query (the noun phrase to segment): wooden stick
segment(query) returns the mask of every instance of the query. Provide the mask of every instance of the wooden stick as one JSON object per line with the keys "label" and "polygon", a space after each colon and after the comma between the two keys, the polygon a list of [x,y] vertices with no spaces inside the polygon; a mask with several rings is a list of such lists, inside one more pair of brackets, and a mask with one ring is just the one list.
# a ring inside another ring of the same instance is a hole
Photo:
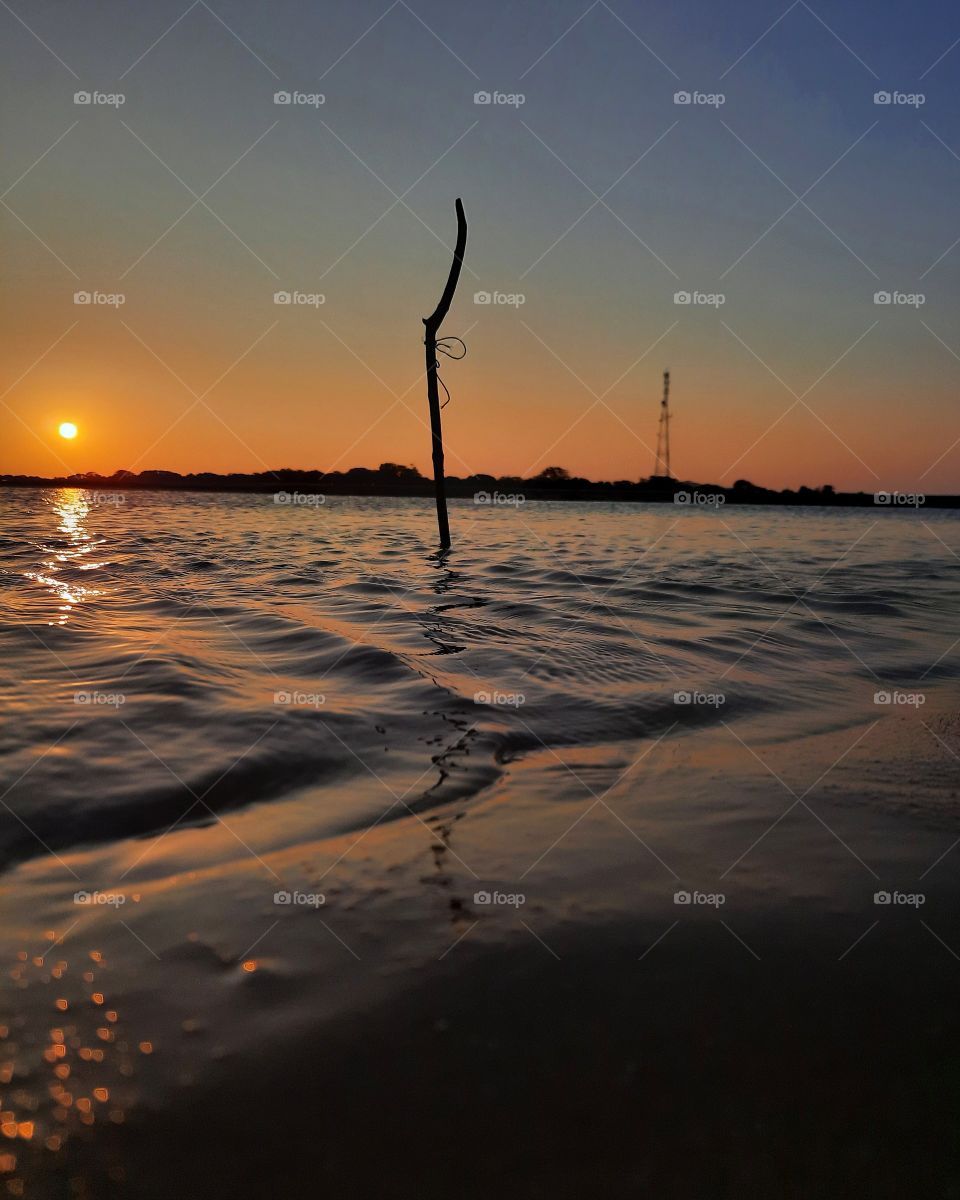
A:
{"label": "wooden stick", "polygon": [[457,236],[453,260],[444,290],[433,313],[423,320],[425,327],[425,352],[428,398],[432,439],[432,454],[440,544],[442,549],[448,549],[451,545],[446,502],[444,472],[444,459],[437,373],[437,334],[452,302],[460,274],[466,242],[467,227],[462,201],[458,198],[456,202]]}

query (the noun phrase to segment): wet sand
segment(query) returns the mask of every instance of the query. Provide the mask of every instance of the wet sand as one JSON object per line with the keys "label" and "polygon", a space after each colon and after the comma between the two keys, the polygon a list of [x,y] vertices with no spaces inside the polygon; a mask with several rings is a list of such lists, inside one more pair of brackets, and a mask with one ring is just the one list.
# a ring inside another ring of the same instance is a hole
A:
{"label": "wet sand", "polygon": [[[116,1103],[130,1103],[123,1124],[79,1125],[63,1153],[38,1155],[30,1195],[261,1197],[271,1195],[481,1197],[495,1188],[517,1197],[655,1194],[661,1196],[956,1196],[956,1124],[960,1111],[956,1032],[960,961],[955,957],[956,887],[948,856],[926,877],[922,909],[875,906],[873,877],[812,816],[791,815],[728,877],[723,908],[675,906],[669,871],[612,820],[578,826],[587,842],[546,858],[524,880],[526,903],[512,911],[475,904],[467,864],[496,844],[505,864],[530,846],[538,825],[523,826],[556,783],[545,753],[523,763],[523,803],[502,828],[502,795],[432,816],[432,835],[416,820],[377,829],[340,862],[322,910],[285,911],[257,948],[245,953],[246,938],[269,925],[268,875],[247,860],[146,888],[126,913],[99,912],[51,955],[69,963],[63,980],[42,982],[47,967],[31,970],[25,1033],[42,1046],[45,1025],[75,1021],[87,1035],[113,1004],[119,1015],[100,1076]],[[894,887],[915,878],[953,842],[941,819],[907,824],[862,802],[883,780],[907,779],[921,763],[909,719],[891,724],[883,746],[864,740],[841,784],[817,812]],[[744,813],[730,775],[723,820],[709,831],[689,798],[650,798],[661,856],[684,865],[683,884],[701,883],[729,844],[744,847],[744,820],[766,829],[766,813]],[[265,858],[287,880],[300,869],[304,886],[356,839]],[[92,969],[105,1000],[91,1017],[86,997],[62,1016],[53,1011],[54,993],[71,994],[81,969]],[[687,756],[682,742],[659,766],[682,779]],[[934,787],[916,784],[915,799],[931,814]],[[929,715],[942,737],[955,737],[956,723]],[[666,839],[661,808],[674,808],[674,832]],[[744,759],[740,781],[745,791],[758,780]],[[692,755],[712,753],[702,738],[686,740]],[[636,897],[635,913],[622,916],[628,894]],[[136,1052],[139,1038],[151,1040],[151,1055]],[[137,947],[131,928],[160,956]],[[38,1072],[23,1081],[40,1095]],[[507,887],[507,872],[483,884]]]}

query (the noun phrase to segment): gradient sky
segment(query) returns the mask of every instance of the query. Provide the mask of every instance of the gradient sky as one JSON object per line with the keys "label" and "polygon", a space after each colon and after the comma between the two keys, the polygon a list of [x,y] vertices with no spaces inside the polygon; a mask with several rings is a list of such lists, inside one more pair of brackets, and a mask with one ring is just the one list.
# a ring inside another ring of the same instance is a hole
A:
{"label": "gradient sky", "polygon": [[[332,469],[397,460],[430,471],[420,318],[433,308],[449,267],[456,195],[463,197],[470,227],[465,271],[443,332],[467,338],[468,358],[442,367],[454,399],[444,412],[448,473],[531,473],[553,463],[596,478],[635,478],[651,473],[662,369],[672,370],[674,474],[727,484],[742,476],[773,487],[830,482],[840,488],[960,491],[960,302],[960,111],[960,9],[946,3],[677,0],[553,0],[549,3],[373,0],[86,3],[12,0],[1,8],[3,252],[0,473],[130,469],[248,471],[287,466]],[[322,108],[275,106],[276,90],[324,93]],[[724,293],[721,308],[675,305],[676,290]],[[324,294],[320,308],[275,306],[276,290]],[[124,294],[122,308],[74,305],[76,290]],[[724,93],[723,107],[675,105],[676,90]],[[875,105],[875,91],[923,92],[923,107]],[[123,93],[123,107],[74,105],[77,90]],[[922,308],[875,305],[877,290],[924,294]],[[522,107],[475,105],[476,90],[524,94]],[[523,294],[523,307],[475,305],[481,290]],[[55,436],[64,419],[81,427],[73,444]]]}

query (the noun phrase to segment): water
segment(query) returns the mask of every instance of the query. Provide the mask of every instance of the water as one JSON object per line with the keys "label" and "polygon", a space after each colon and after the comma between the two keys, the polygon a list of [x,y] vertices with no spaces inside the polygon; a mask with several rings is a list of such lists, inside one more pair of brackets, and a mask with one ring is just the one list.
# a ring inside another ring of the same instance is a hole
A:
{"label": "water", "polygon": [[[571,958],[656,962],[663,987],[685,987],[707,961],[721,974],[776,960],[784,946],[816,945],[820,963],[869,962],[875,891],[924,892],[923,910],[901,904],[894,932],[924,964],[944,951],[931,934],[960,950],[949,848],[960,833],[956,672],[960,522],[952,512],[564,504],[497,509],[452,504],[453,552],[436,557],[432,506],[422,500],[329,498],[319,506],[277,506],[269,496],[19,490],[0,494],[0,599],[4,645],[0,763],[3,933],[10,1070],[21,1084],[14,1107],[36,1125],[18,1168],[32,1195],[55,1194],[64,1157],[98,1196],[129,1174],[121,1135],[181,1137],[200,1166],[211,1156],[176,1125],[185,1087],[206,1096],[206,1120],[236,1127],[236,1111],[215,1095],[224,1082],[241,1091],[347,1017],[416,1004],[424,978],[465,979],[487,961],[518,963],[523,997]],[[73,1078],[95,1074],[112,1099],[92,1104],[93,1123],[48,1091],[50,1036],[52,994],[87,1013],[92,987],[110,991],[119,1031],[78,1015],[66,1056],[102,1042],[101,1061],[76,1060]],[[567,999],[586,1027],[602,1018],[577,981]],[[219,1159],[211,1174],[226,1195],[247,1193]],[[559,1015],[544,1024],[575,1059],[579,1051]],[[441,1087],[412,1109],[442,1123]],[[695,968],[674,926],[699,939]],[[464,1045],[464,1065],[476,1071],[483,1054]],[[240,1121],[245,1154],[261,1137]],[[337,1186],[340,1167],[310,1165]],[[795,953],[782,966],[807,982]],[[340,1118],[339,1138],[360,1136]]]}
{"label": "water", "polygon": [[[537,505],[502,512],[455,505],[459,545],[445,564],[431,554],[431,506],[420,501],[333,499],[316,509],[276,506],[269,497],[120,492],[121,504],[92,502],[83,491],[22,491],[3,495],[2,597],[8,669],[3,674],[5,788],[30,769],[15,798],[24,826],[0,829],[6,855],[33,856],[44,842],[55,850],[160,830],[182,813],[185,788],[216,812],[310,795],[310,834],[366,827],[371,811],[324,800],[331,789],[374,774],[418,809],[477,794],[502,774],[504,758],[546,747],[610,745],[775,713],[786,738],[817,727],[850,728],[877,715],[873,694],[886,689],[933,692],[954,671],[948,650],[956,635],[958,521],[950,514],[893,515],[869,511],[734,509],[703,515],[665,506]],[[675,704],[676,692],[691,693],[691,704]]]}

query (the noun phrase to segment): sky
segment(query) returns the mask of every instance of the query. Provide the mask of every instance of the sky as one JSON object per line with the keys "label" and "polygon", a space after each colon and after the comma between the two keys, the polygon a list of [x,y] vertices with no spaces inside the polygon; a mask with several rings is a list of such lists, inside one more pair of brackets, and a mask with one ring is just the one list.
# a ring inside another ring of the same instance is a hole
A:
{"label": "sky", "polygon": [[[449,268],[459,195],[469,224],[465,269],[443,333],[464,338],[468,356],[441,364],[453,400],[443,411],[448,473],[533,474],[551,464],[594,478],[637,479],[653,472],[662,370],[671,370],[673,474],[688,480],[960,493],[960,216],[959,9],[941,1],[571,0],[518,4],[500,0],[153,1],[149,4],[9,0],[0,7],[0,182],[3,264],[0,376],[0,473],[62,474],[66,471],[340,469],[395,460],[431,470],[421,319],[434,308]],[[56,434],[64,420],[79,426],[73,442]]]}

